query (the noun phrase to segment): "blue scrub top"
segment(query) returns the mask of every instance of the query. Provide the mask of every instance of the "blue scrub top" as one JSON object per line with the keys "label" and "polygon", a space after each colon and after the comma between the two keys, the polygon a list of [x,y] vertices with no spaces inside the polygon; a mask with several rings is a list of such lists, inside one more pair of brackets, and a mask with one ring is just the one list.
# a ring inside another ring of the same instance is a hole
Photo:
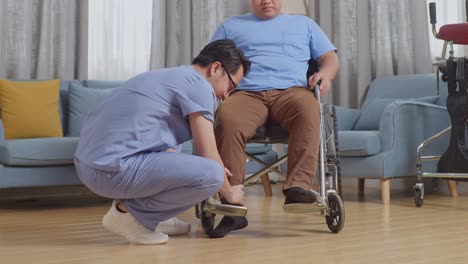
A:
{"label": "blue scrub top", "polygon": [[141,74],[127,81],[98,106],[96,110],[88,115],[81,130],[79,143],[75,155],[81,162],[93,168],[109,171],[118,171],[126,157],[143,152],[156,152],[163,151],[168,148],[173,148],[192,138],[188,117],[190,113],[200,112],[204,117],[213,122],[216,97],[211,84],[191,66],[180,66],[180,67],[157,70]]}
{"label": "blue scrub top", "polygon": [[212,41],[223,39],[232,39],[236,44],[252,62],[249,74],[243,78],[238,87],[239,90],[258,91],[274,89],[286,89],[295,86],[307,86],[306,74],[310,57],[316,60],[325,53],[337,50],[318,25],[311,19],[302,15],[296,15],[282,14],[272,19],[261,19],[250,13],[249,14],[228,18],[220,25],[212,37]]}

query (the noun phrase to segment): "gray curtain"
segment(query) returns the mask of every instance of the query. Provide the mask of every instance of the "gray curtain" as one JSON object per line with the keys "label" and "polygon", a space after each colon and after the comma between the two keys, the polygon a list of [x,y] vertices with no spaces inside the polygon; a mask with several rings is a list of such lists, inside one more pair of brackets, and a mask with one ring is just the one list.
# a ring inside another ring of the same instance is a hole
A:
{"label": "gray curtain", "polygon": [[376,78],[386,76],[419,73],[427,73],[432,71],[429,38],[426,0],[309,0],[309,14],[325,31],[337,48],[341,64],[341,68],[334,83],[330,101],[337,105],[352,107],[358,107],[361,103],[370,82]]}
{"label": "gray curtain", "polygon": [[0,5],[0,52],[0,78],[29,80],[30,79],[71,79],[86,78],[87,72],[87,43],[88,13],[87,0],[69,0],[65,1],[49,0],[1,0]]}
{"label": "gray curtain", "polygon": [[193,57],[197,55],[203,46],[207,44],[210,38],[222,20],[230,16],[246,13],[250,10],[250,1],[242,0],[226,0],[222,1],[218,0],[153,0],[152,44],[151,49],[150,69],[156,69],[164,67],[171,67],[184,64],[190,64]]}

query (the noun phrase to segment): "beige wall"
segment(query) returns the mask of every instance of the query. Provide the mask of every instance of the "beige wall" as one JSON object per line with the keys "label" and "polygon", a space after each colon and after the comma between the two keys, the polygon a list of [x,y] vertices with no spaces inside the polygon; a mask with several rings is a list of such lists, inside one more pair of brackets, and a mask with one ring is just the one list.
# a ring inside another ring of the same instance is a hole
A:
{"label": "beige wall", "polygon": [[307,7],[306,2],[305,0],[283,0],[283,4],[284,6],[283,10],[287,13],[294,14],[306,14]]}

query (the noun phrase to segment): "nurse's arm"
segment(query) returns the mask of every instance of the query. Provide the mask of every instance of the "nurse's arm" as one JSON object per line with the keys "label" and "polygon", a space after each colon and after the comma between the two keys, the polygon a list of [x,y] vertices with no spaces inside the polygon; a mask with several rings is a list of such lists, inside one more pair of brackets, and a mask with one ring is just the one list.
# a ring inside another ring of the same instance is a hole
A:
{"label": "nurse's arm", "polygon": [[[190,124],[194,145],[196,155],[200,156],[217,161],[224,169],[224,165],[220,157],[217,149],[213,126],[212,122],[199,113],[193,113],[189,115]],[[234,202],[237,204],[244,204],[243,198],[241,194],[243,194],[242,188],[239,186],[234,187],[229,184],[225,169],[224,182],[219,192],[225,197],[233,197]]]}

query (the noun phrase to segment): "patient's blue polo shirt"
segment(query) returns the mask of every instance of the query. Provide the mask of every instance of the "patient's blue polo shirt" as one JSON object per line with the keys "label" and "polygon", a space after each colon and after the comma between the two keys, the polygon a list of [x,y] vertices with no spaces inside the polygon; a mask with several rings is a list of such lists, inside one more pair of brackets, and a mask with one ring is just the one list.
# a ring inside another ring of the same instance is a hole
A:
{"label": "patient's blue polo shirt", "polygon": [[272,19],[263,20],[250,13],[249,14],[228,18],[221,24],[212,37],[212,41],[223,39],[232,39],[236,44],[252,62],[251,71],[243,79],[237,88],[241,90],[259,91],[273,89],[285,89],[294,86],[307,86],[306,76],[309,58],[317,59],[327,52],[337,50],[318,25],[311,19],[302,15],[296,15],[282,14]]}
{"label": "patient's blue polo shirt", "polygon": [[199,112],[208,120],[213,121],[214,117],[215,93],[210,83],[191,66],[180,66],[180,67],[157,70],[141,74],[127,81],[98,106],[96,110],[88,115],[80,132],[80,139],[75,155],[80,162],[96,169],[111,171],[118,171],[125,158],[141,152],[156,152],[163,151],[168,148],[173,148],[192,138],[188,115],[195,112]]}

